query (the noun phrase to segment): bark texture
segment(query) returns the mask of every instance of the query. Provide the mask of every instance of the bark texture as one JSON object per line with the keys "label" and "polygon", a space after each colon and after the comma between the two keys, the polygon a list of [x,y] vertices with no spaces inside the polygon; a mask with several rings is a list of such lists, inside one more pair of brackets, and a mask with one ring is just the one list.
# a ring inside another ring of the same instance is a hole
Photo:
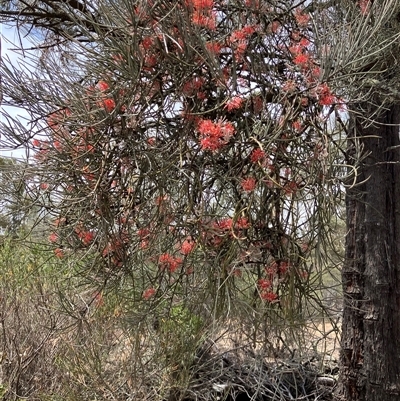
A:
{"label": "bark texture", "polygon": [[[392,401],[400,399],[400,159],[399,123],[400,119],[400,106],[394,106],[382,111],[374,124],[370,125],[361,122],[361,117],[352,117],[349,139],[350,144],[349,157],[353,158],[358,147],[366,156],[358,169],[357,184],[348,190],[346,203],[347,211],[346,259],[342,274],[344,297],[344,307],[342,333],[341,380],[345,401]],[[372,115],[370,106],[356,112],[365,115]]]}

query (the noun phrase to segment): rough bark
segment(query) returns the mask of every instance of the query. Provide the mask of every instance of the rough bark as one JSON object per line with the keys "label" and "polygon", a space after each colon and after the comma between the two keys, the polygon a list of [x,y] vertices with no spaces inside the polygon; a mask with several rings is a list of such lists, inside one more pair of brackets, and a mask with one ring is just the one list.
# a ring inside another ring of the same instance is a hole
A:
{"label": "rough bark", "polygon": [[[342,274],[344,297],[344,308],[342,334],[341,380],[346,401],[389,401],[400,400],[400,147],[399,134],[400,106],[394,106],[382,111],[374,124],[369,126],[361,121],[361,117],[353,115],[350,127],[349,140],[351,144],[349,156],[354,155],[356,142],[362,146],[363,155],[367,155],[361,164],[358,171],[357,185],[348,189],[346,202],[347,210],[347,218],[346,259]],[[359,109],[359,113],[371,115],[372,109]]]}

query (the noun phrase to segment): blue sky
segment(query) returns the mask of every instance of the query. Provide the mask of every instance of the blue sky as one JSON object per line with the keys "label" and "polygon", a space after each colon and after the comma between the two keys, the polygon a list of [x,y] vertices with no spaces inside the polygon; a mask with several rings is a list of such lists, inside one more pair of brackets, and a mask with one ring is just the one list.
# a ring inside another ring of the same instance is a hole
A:
{"label": "blue sky", "polygon": [[[21,47],[21,41],[23,46],[30,44],[25,38],[18,36],[16,29],[8,27],[4,25],[0,25],[1,47],[1,54],[2,60],[7,59],[14,65],[20,63],[24,64],[22,55],[12,50]],[[18,150],[12,150],[12,151],[4,149],[4,145],[0,137],[0,154],[3,156],[9,157],[26,158],[25,151],[24,149]],[[1,105],[0,108],[12,116],[19,118],[21,122],[24,121],[24,117],[28,119],[28,114],[22,109],[7,107]],[[3,118],[0,114],[1,121]]]}

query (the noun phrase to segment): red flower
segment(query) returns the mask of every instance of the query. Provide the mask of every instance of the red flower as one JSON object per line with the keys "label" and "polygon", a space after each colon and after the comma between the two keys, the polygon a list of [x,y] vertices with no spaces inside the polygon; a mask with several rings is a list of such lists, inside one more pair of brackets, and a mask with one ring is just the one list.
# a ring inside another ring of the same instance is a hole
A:
{"label": "red flower", "polygon": [[336,102],[336,98],[332,93],[329,87],[329,86],[325,83],[318,86],[317,91],[320,105],[324,105],[328,106],[331,105]]}
{"label": "red flower", "polygon": [[150,229],[148,228],[142,228],[137,231],[138,236],[142,239],[148,238],[150,234]]}
{"label": "red flower", "polygon": [[147,69],[152,68],[157,65],[158,60],[156,56],[152,54],[147,54],[144,59],[144,64]]}
{"label": "red flower", "polygon": [[245,3],[247,7],[256,8],[256,9],[260,7],[260,1],[258,0],[245,0]]}
{"label": "red flower", "polygon": [[300,9],[298,7],[295,12],[295,18],[297,23],[300,27],[304,27],[308,25],[310,19],[310,15],[305,13]]}
{"label": "red flower", "polygon": [[201,12],[196,11],[192,16],[192,20],[193,24],[212,30],[216,30],[216,17],[214,13],[208,14],[210,13],[204,14]]}
{"label": "red flower", "polygon": [[102,101],[102,105],[107,112],[110,113],[114,110],[116,106],[115,101],[111,98],[107,98]]}
{"label": "red flower", "polygon": [[303,39],[302,37],[299,43],[301,45],[299,46],[306,47],[310,45],[310,41],[306,38],[303,37]]}
{"label": "red flower", "polygon": [[203,150],[208,150],[215,151],[219,149],[224,145],[228,143],[229,139],[233,136],[235,130],[232,123],[220,120],[216,122],[209,120],[200,120],[197,127],[200,135],[200,144]]}
{"label": "red flower", "polygon": [[156,292],[157,291],[153,288],[149,288],[147,289],[143,292],[142,297],[143,299],[147,300],[154,296]]}
{"label": "red flower", "polygon": [[150,146],[154,146],[156,143],[156,138],[154,137],[149,137],[147,140],[147,144]]}
{"label": "red flower", "polygon": [[182,259],[181,258],[175,257],[167,253],[165,253],[159,256],[159,265],[161,269],[168,269],[170,273],[174,273],[182,263]]}
{"label": "red flower", "polygon": [[236,43],[235,48],[235,57],[236,61],[241,62],[244,54],[246,50],[248,45],[247,43],[248,42],[243,40]]}
{"label": "red flower", "polygon": [[207,94],[205,92],[201,92],[201,91],[196,94],[198,95],[196,95],[199,100],[206,100],[207,98]]}
{"label": "red flower", "polygon": [[93,241],[94,237],[94,233],[90,231],[83,231],[79,233],[79,237],[82,241],[84,245],[88,245],[89,244]]}
{"label": "red flower", "polygon": [[241,185],[242,189],[246,192],[250,192],[254,190],[256,187],[257,182],[255,178],[251,177],[247,177],[249,178],[246,178],[241,181]]}
{"label": "red flower", "polygon": [[297,55],[293,61],[296,65],[298,65],[303,68],[308,66],[310,62],[310,58],[309,55],[302,53],[301,53]]}
{"label": "red flower", "polygon": [[297,44],[296,45],[290,46],[289,49],[290,53],[295,56],[296,55],[298,55],[302,53],[303,51],[303,47],[301,45]]}
{"label": "red flower", "polygon": [[265,157],[265,153],[262,149],[258,148],[257,148],[253,150],[250,156],[250,159],[252,163],[256,163],[263,160]]}
{"label": "red flower", "polygon": [[143,38],[142,43],[143,47],[145,50],[149,50],[153,45],[154,43],[154,39],[152,37],[148,36],[147,36]]}
{"label": "red flower", "polygon": [[245,217],[241,217],[237,219],[235,223],[235,228],[240,229],[245,229],[249,228],[250,225],[248,219]]}
{"label": "red flower", "polygon": [[215,225],[218,229],[223,230],[231,230],[232,226],[232,218],[224,218],[215,223]]}
{"label": "red flower", "polygon": [[221,44],[217,42],[212,42],[212,41],[210,42],[206,42],[205,44],[206,48],[209,52],[214,54],[216,55],[220,53],[222,48],[222,46]]}
{"label": "red flower", "polygon": [[278,263],[275,261],[269,265],[265,267],[265,271],[268,276],[272,279],[277,272],[278,268]]}
{"label": "red flower", "polygon": [[63,147],[61,143],[62,142],[56,141],[55,140],[53,144],[54,148],[58,151],[61,151]]}
{"label": "red flower", "polygon": [[261,298],[266,301],[271,303],[277,300],[278,299],[278,295],[275,293],[271,291],[262,291],[260,295]]}
{"label": "red flower", "polygon": [[115,252],[121,255],[121,251],[123,246],[123,242],[118,238],[112,238],[110,242],[106,244],[106,245],[102,252],[102,256],[105,257],[106,257]]}
{"label": "red flower", "polygon": [[54,253],[57,258],[63,258],[64,256],[63,250],[60,248],[58,248],[54,250]]}
{"label": "red flower", "polygon": [[204,84],[204,78],[199,77],[195,77],[185,83],[182,89],[182,93],[186,96],[193,96],[201,89]]}
{"label": "red flower", "polygon": [[281,25],[279,21],[275,20],[269,25],[270,32],[271,31],[273,33],[277,33],[278,31],[281,27]]}
{"label": "red flower", "polygon": [[140,249],[147,249],[149,246],[149,240],[145,239],[146,240],[142,240],[139,245]]}
{"label": "red flower", "polygon": [[301,131],[303,127],[302,123],[298,120],[297,120],[292,123],[292,127],[295,128],[293,129],[299,132]]}
{"label": "red flower", "polygon": [[229,112],[233,110],[239,109],[242,105],[243,101],[243,98],[238,96],[236,96],[232,98],[226,103],[225,107],[228,111]]}
{"label": "red flower", "polygon": [[370,9],[371,4],[371,0],[359,0],[358,3],[358,4],[360,8],[361,13],[364,15],[368,14],[368,13]]}
{"label": "red flower", "polygon": [[301,269],[298,273],[300,278],[303,280],[307,280],[309,275],[307,271],[303,269]]}
{"label": "red flower", "polygon": [[58,241],[58,236],[57,234],[53,232],[54,233],[50,234],[49,239],[50,242],[54,243]]}
{"label": "red flower", "polygon": [[214,0],[190,0],[190,5],[197,10],[201,10],[206,11],[212,9],[214,6]]}
{"label": "red flower", "polygon": [[229,39],[229,43],[241,42],[246,40],[256,31],[256,27],[254,26],[246,26],[241,29],[242,30],[237,30],[232,33]]}
{"label": "red flower", "polygon": [[258,287],[262,290],[266,290],[271,288],[272,284],[273,283],[269,280],[264,279],[260,278],[257,283]]}
{"label": "red flower", "polygon": [[109,84],[106,82],[102,80],[97,83],[97,88],[102,91],[105,91],[109,89]]}
{"label": "red flower", "polygon": [[64,108],[64,109],[54,112],[48,115],[47,122],[49,127],[51,128],[55,131],[59,128],[59,124],[63,122],[67,118],[71,115],[71,111],[67,108]]}
{"label": "red flower", "polygon": [[288,80],[283,84],[282,89],[285,92],[291,93],[295,91],[296,91],[297,87],[296,82],[292,80]]}
{"label": "red flower", "polygon": [[289,262],[285,261],[281,261],[278,268],[279,274],[284,275],[288,272],[290,266]]}
{"label": "red flower", "polygon": [[180,248],[180,253],[184,254],[182,255],[187,255],[191,253],[193,250],[196,244],[195,243],[191,238],[187,238],[182,244]]}
{"label": "red flower", "polygon": [[65,224],[66,222],[66,218],[62,217],[63,218],[58,218],[54,220],[54,223],[55,227],[59,227]]}
{"label": "red flower", "polygon": [[288,181],[284,186],[283,188],[285,192],[286,195],[291,195],[296,193],[298,189],[298,184],[294,181]]}

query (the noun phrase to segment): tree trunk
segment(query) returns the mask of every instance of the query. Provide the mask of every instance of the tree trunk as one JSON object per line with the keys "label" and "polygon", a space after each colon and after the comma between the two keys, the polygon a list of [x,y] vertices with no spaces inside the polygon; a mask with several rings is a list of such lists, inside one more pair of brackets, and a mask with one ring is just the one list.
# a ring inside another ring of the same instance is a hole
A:
{"label": "tree trunk", "polygon": [[350,146],[349,157],[355,157],[358,142],[360,151],[366,156],[358,168],[357,184],[347,190],[347,218],[346,259],[342,274],[344,297],[344,306],[342,332],[341,383],[346,401],[389,401],[400,400],[400,163],[400,154],[399,127],[395,125],[400,123],[400,106],[394,106],[381,112],[373,125],[368,126],[359,116],[371,115],[372,106],[353,114],[350,125],[349,140]]}

